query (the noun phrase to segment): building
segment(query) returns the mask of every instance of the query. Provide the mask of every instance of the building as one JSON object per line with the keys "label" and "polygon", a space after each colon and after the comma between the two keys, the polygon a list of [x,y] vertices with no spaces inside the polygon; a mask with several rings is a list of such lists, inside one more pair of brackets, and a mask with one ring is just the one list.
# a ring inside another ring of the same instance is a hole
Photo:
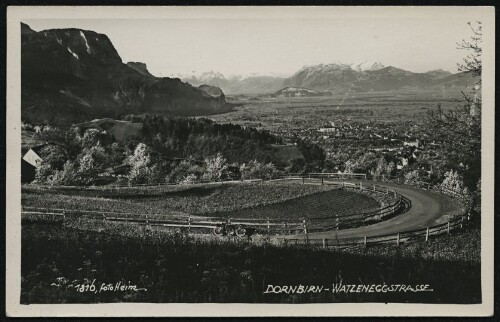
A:
{"label": "building", "polygon": [[42,159],[40,155],[42,149],[47,146],[47,144],[43,144],[31,148],[26,152],[22,158],[24,161],[36,168],[39,168],[41,165]]}
{"label": "building", "polygon": [[21,159],[21,183],[28,183],[32,182],[35,178],[36,172],[36,167],[29,163],[23,159]]}
{"label": "building", "polygon": [[326,128],[321,128],[317,131],[324,133],[334,133],[336,132],[336,128],[334,127],[324,127]]}
{"label": "building", "polygon": [[41,156],[41,152],[43,148],[49,145],[49,143],[45,143],[37,146],[31,147],[23,156],[21,160],[21,183],[30,183],[35,179],[36,171],[41,165],[43,160]]}
{"label": "building", "polygon": [[404,146],[409,146],[418,148],[419,146],[419,140],[417,139],[414,141],[404,141]]}

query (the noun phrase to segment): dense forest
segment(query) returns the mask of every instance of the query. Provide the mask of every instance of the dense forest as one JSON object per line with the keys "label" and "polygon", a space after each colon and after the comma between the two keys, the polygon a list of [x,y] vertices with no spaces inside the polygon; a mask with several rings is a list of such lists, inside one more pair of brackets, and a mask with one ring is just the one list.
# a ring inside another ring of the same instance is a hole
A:
{"label": "dense forest", "polygon": [[138,139],[145,142],[162,155],[171,157],[203,159],[207,156],[215,155],[219,152],[223,153],[229,162],[243,163],[254,159],[263,162],[273,162],[271,144],[282,144],[281,139],[265,131],[260,131],[253,128],[230,124],[218,124],[208,119],[200,118],[200,119],[176,117],[168,117],[147,114],[143,116],[130,115],[123,118],[128,121],[143,123],[143,137]]}

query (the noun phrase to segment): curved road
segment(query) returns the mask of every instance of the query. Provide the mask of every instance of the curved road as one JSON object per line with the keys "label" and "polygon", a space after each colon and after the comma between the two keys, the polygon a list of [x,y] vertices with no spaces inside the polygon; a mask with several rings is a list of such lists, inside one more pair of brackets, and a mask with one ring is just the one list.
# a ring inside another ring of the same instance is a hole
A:
{"label": "curved road", "polygon": [[[394,234],[405,231],[424,228],[446,222],[448,217],[452,215],[464,213],[466,208],[458,201],[438,193],[408,186],[382,182],[376,184],[382,186],[386,186],[396,191],[411,201],[411,209],[390,219],[371,225],[355,228],[336,231],[312,233],[308,234],[308,239],[320,239],[324,238],[344,240],[390,234]],[[305,238],[305,235],[290,235],[281,237],[290,238]]]}

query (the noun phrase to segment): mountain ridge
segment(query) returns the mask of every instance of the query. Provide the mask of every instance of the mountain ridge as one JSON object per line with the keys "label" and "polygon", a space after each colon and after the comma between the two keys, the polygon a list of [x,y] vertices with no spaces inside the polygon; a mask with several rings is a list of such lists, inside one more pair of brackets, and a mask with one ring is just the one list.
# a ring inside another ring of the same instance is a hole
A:
{"label": "mountain ridge", "polygon": [[[433,70],[423,73],[417,73],[392,66],[385,66],[379,62],[372,62],[364,61],[359,63],[349,64],[338,62],[328,64],[306,65],[289,77],[263,76],[237,77],[233,76],[227,77],[220,73],[214,72],[202,73],[203,77],[198,78],[194,75],[183,77],[181,79],[195,86],[205,84],[219,87],[228,95],[245,94],[250,95],[265,94],[272,94],[286,87],[296,87],[305,88],[321,92],[342,92],[349,88],[356,92],[412,90],[440,90],[444,88],[463,88],[474,85],[471,79],[461,73],[453,74],[441,69]],[[209,75],[216,75],[212,79]],[[462,78],[459,82],[457,78]]]}
{"label": "mountain ridge", "polygon": [[156,77],[149,73],[145,64],[136,61],[125,65],[108,36],[91,31],[73,28],[67,29],[53,29],[36,32],[26,24],[21,23],[21,104],[23,121],[35,123],[58,124],[68,125],[96,118],[110,117],[115,118],[127,114],[154,113],[168,115],[193,116],[215,114],[231,110],[231,105],[227,104],[224,96],[216,97],[207,94],[204,90],[187,84],[176,78]]}

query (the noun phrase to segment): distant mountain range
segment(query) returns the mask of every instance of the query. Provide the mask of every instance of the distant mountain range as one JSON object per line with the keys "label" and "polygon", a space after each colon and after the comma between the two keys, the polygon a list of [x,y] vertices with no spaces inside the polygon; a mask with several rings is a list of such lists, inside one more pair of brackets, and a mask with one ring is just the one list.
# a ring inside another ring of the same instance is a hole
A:
{"label": "distant mountain range", "polygon": [[436,89],[451,88],[462,89],[475,83],[471,76],[466,74],[454,74],[441,70],[436,70],[425,73],[415,73],[390,66],[386,67],[378,62],[363,62],[352,64],[335,63],[305,66],[290,77],[271,75],[225,76],[217,72],[212,72],[178,78],[158,77],[149,72],[146,65],[140,62],[124,63],[108,37],[92,31],[76,29],[54,29],[37,32],[22,22],[21,27],[21,98],[22,120],[31,123],[69,125],[99,118],[117,118],[125,114],[138,114],[151,113],[167,115],[193,116],[215,114],[232,110],[232,105],[227,103],[225,94],[241,94],[283,96],[308,96],[327,95],[338,92],[344,93],[347,88],[355,92]]}
{"label": "distant mountain range", "polygon": [[154,77],[147,69],[145,64],[138,62],[123,63],[120,56],[107,36],[86,30],[74,29],[55,29],[36,32],[23,22],[21,26],[21,95],[22,119],[27,122],[66,125],[103,117],[116,117],[125,114],[155,113],[169,115],[183,115],[187,116],[215,114],[230,110],[231,106],[226,103],[224,92],[211,86],[195,87],[183,82],[179,79]]}
{"label": "distant mountain range", "polygon": [[344,92],[348,87],[354,92],[385,91],[392,91],[407,90],[411,91],[453,89],[460,90],[474,85],[475,82],[470,75],[462,73],[453,74],[443,70],[434,70],[424,73],[416,73],[390,66],[385,66],[378,62],[364,62],[352,64],[345,64],[337,62],[336,63],[305,66],[290,77],[266,76],[251,76],[247,77],[235,76],[225,77],[221,73],[215,72],[202,73],[198,76],[193,75],[181,76],[182,80],[193,85],[207,84],[219,87],[227,94],[231,95],[240,94],[254,95],[259,94],[271,94],[287,87],[302,88],[325,93],[326,90],[331,93]]}

